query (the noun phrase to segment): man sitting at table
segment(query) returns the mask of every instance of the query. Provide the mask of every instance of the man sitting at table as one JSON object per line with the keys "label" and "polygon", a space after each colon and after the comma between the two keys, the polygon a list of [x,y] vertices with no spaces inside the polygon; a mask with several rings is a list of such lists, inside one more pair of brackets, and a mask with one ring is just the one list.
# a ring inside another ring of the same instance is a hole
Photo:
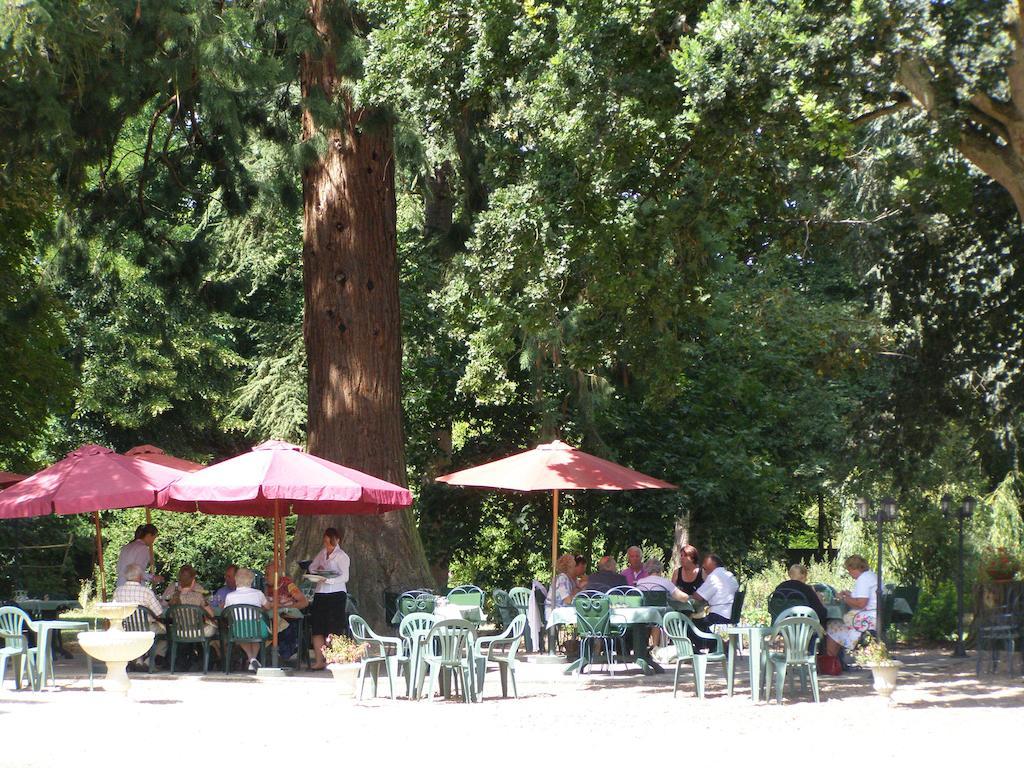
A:
{"label": "man sitting at table", "polygon": [[215,591],[210,600],[211,605],[215,607],[223,607],[226,596],[236,588],[235,579],[235,575],[238,569],[237,564],[231,564],[227,566],[224,575],[224,585]]}
{"label": "man sitting at table", "polygon": [[654,557],[644,564],[644,570],[649,574],[637,580],[636,585],[639,589],[647,591],[654,590],[666,592],[668,599],[678,602],[685,602],[689,600],[689,596],[677,587],[668,579],[664,575],[662,562]]}
{"label": "man sitting at table", "polygon": [[[282,574],[278,578],[278,606],[283,607],[289,607],[301,610],[309,606],[309,600],[295,583],[288,577]],[[290,659],[296,651],[300,642],[299,631],[301,625],[297,623],[286,622],[279,618],[278,646],[279,657],[284,660]],[[265,565],[265,591],[269,604],[273,603],[275,567],[273,559]]]}
{"label": "man sitting at table", "polygon": [[617,564],[611,556],[606,555],[598,560],[598,571],[586,577],[586,582],[582,589],[602,592],[606,592],[614,587],[627,585],[626,578],[617,572]]}
{"label": "man sitting at table", "polygon": [[[164,606],[153,593],[152,589],[142,583],[145,572],[140,564],[132,563],[127,566],[125,574],[126,582],[115,589],[113,596],[115,602],[130,603],[146,607],[157,617],[162,616],[164,612]],[[166,633],[166,628],[162,622],[151,620],[150,627],[157,637],[155,644],[152,650],[158,663],[162,662],[162,658],[165,654],[167,645],[163,638]]]}
{"label": "man sitting at table", "polygon": [[636,586],[637,580],[649,574],[648,573],[642,561],[643,554],[641,549],[637,546],[631,546],[627,551],[627,567],[621,571],[621,575],[626,579],[626,583],[630,586]]}
{"label": "man sitting at table", "polygon": [[[236,589],[227,595],[225,599],[225,609],[235,605],[252,605],[262,609],[268,607],[268,601],[264,593],[252,587],[254,579],[253,571],[247,568],[239,568],[235,574]],[[254,642],[239,642],[239,646],[245,653],[248,659],[248,670],[254,672],[260,668],[260,663],[257,657],[260,645]],[[269,635],[269,630],[264,622],[262,629],[264,636]]]}
{"label": "man sitting at table", "polygon": [[[709,632],[714,624],[730,624],[734,598],[738,588],[738,582],[734,575],[724,567],[721,559],[716,554],[708,553],[701,564],[704,574],[704,582],[690,598],[696,603],[707,603],[707,613],[703,618],[693,619],[694,626],[705,632]],[[695,649],[709,649],[713,647],[714,641],[698,637],[691,637]]]}

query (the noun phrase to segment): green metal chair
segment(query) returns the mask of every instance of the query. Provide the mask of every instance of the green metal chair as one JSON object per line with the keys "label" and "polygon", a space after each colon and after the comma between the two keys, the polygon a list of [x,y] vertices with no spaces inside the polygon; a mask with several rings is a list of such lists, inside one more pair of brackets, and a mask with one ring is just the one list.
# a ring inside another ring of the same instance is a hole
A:
{"label": "green metal chair", "polygon": [[473,647],[475,639],[475,624],[462,620],[445,620],[435,623],[426,636],[420,640],[419,657],[419,689],[422,690],[424,677],[429,675],[430,681],[427,693],[428,700],[432,700],[435,686],[439,682],[444,690],[443,674],[452,674],[456,681],[456,689],[461,681],[463,700],[468,703],[476,699],[473,654]]}
{"label": "green metal chair", "polygon": [[644,602],[644,591],[634,586],[623,586],[611,588],[606,592],[609,602],[612,607],[641,607]]}
{"label": "green metal chair", "polygon": [[423,613],[432,614],[434,610],[436,599],[433,595],[417,591],[413,593],[404,593],[398,598],[397,605],[397,620],[396,624],[400,625],[404,618],[415,613]]}
{"label": "green metal chair", "polygon": [[[121,622],[125,631],[153,631],[153,624],[158,619],[149,608],[143,605],[138,605],[135,611]],[[143,657],[147,658],[148,664],[148,670],[150,674],[155,673],[155,659],[156,655],[154,642],[154,646],[149,649]]]}
{"label": "green metal chair", "polygon": [[[714,634],[704,632],[697,628],[686,615],[672,610],[663,617],[662,628],[668,638],[673,644],[677,654],[672,697],[676,696],[681,666],[686,661],[690,661],[692,665],[697,696],[700,700],[704,698],[707,667],[709,662],[721,662],[724,668],[727,663],[727,659],[722,638]],[[715,641],[715,648],[708,653],[699,653],[694,650],[691,635]]]}
{"label": "green metal chair", "polygon": [[770,700],[773,681],[776,687],[777,702],[781,704],[783,700],[783,691],[789,667],[796,667],[800,674],[801,686],[804,690],[809,676],[814,700],[820,702],[815,651],[818,642],[824,637],[824,631],[813,612],[811,616],[791,615],[774,623],[766,640],[768,646],[777,641],[781,641],[782,651],[770,650],[764,655],[765,663],[765,698]]}
{"label": "green metal chair", "polygon": [[202,645],[203,655],[203,672],[207,674],[209,664],[210,638],[204,633],[206,614],[202,607],[194,605],[173,605],[167,609],[167,640],[170,650],[170,672],[174,674],[178,645]]}
{"label": "green metal chair", "polygon": [[602,643],[609,672],[614,677],[615,651],[614,653],[615,640],[622,638],[621,631],[612,628],[610,620],[611,607],[608,595],[596,595],[592,593],[582,593],[575,597],[573,603],[576,614],[576,630],[580,640],[581,663],[575,674],[580,674],[583,668],[593,663],[593,644],[598,641]]}
{"label": "green metal chair", "polygon": [[515,673],[516,655],[523,640],[527,622],[525,615],[516,615],[502,634],[495,636],[477,639],[474,650],[474,662],[476,666],[476,674],[475,689],[478,697],[482,699],[488,661],[496,663],[500,673],[502,697],[507,698],[507,680],[510,676],[514,698],[518,698]]}
{"label": "green metal chair", "polygon": [[266,644],[270,635],[270,630],[266,623],[262,609],[252,605],[234,605],[226,608],[223,614],[226,624],[226,629],[222,638],[223,660],[226,674],[230,673],[230,662],[234,644],[244,642],[259,643],[258,657],[261,664],[264,660]]}
{"label": "green metal chair", "polygon": [[484,606],[484,593],[482,589],[474,585],[467,584],[458,586],[450,590],[447,596],[448,602],[455,605],[470,606],[475,606],[479,608],[482,615]]}
{"label": "green metal chair", "polygon": [[504,590],[497,588],[492,591],[492,598],[495,611],[495,615],[496,623],[499,629],[503,630],[509,626],[514,618],[518,613],[517,607],[513,604],[509,593]]}
{"label": "green metal chair", "polygon": [[[402,642],[400,638],[376,635],[362,617],[354,615],[349,617],[349,625],[352,636],[356,643],[364,643],[368,646],[366,654],[361,660],[358,681],[358,700],[362,699],[367,671],[371,672],[374,696],[377,696],[379,668],[383,665],[389,684],[390,698],[396,699],[394,675],[396,666],[402,651]],[[387,653],[389,648],[394,648],[394,654]]]}
{"label": "green metal chair", "polygon": [[533,651],[531,635],[529,627],[529,618],[528,614],[531,589],[520,587],[513,587],[509,592],[509,596],[516,609],[519,614],[527,617],[527,627],[525,631],[525,638],[526,648],[529,653]]}
{"label": "green metal chair", "polygon": [[396,672],[405,672],[407,697],[414,698],[418,696],[420,692],[418,687],[419,653],[419,638],[426,635],[438,620],[432,613],[413,613],[404,617],[399,627],[399,637],[402,643],[398,659],[396,663]]}
{"label": "green metal chair", "polygon": [[14,680],[16,688],[20,690],[23,677],[27,676],[30,686],[35,687],[35,679],[37,672],[37,649],[28,645],[28,639],[24,633],[27,626],[31,627],[31,619],[22,609],[12,606],[0,607],[0,637],[4,644],[0,651],[0,687],[6,676],[6,670],[8,659],[14,662]]}

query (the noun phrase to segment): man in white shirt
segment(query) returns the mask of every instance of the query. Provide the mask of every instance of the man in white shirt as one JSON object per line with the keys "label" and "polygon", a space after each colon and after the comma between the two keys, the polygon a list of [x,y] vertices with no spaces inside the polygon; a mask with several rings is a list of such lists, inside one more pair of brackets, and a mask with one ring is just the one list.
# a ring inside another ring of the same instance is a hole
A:
{"label": "man in white shirt", "polygon": [[[704,582],[691,597],[695,603],[707,603],[707,614],[702,618],[692,620],[695,626],[706,633],[715,624],[730,624],[734,598],[738,588],[738,582],[734,575],[724,567],[721,559],[716,554],[710,553],[704,557],[702,564],[704,575]],[[694,647],[700,649],[709,649],[714,645],[713,641],[698,637],[693,637]]]}
{"label": "man in white shirt", "polygon": [[120,587],[128,581],[127,570],[133,564],[140,566],[143,575],[141,581],[159,584],[164,580],[161,576],[148,573],[151,556],[151,547],[158,533],[156,526],[150,523],[137,527],[135,539],[121,548],[118,559],[116,587]]}
{"label": "man in white shirt", "polygon": [[[251,605],[263,609],[267,608],[269,604],[266,596],[263,592],[252,587],[254,576],[253,571],[247,568],[239,568],[235,574],[236,588],[225,596],[224,606],[225,610],[234,605]],[[239,642],[239,646],[245,652],[248,659],[248,670],[256,672],[261,666],[257,657],[259,652],[260,644],[253,642]],[[269,630],[264,623],[264,628],[269,636]]]}

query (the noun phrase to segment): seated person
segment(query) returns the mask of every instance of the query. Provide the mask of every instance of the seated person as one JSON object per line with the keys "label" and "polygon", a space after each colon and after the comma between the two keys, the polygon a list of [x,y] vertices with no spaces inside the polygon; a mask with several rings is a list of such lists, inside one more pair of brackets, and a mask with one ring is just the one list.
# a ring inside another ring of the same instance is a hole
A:
{"label": "seated person", "polygon": [[[558,607],[571,604],[573,599],[579,590],[574,573],[576,569],[575,557],[570,554],[563,554],[556,562],[556,577],[554,585],[554,605]],[[549,605],[551,604],[549,597]]]}
{"label": "seated person", "polygon": [[[278,606],[283,607],[292,607],[301,610],[309,606],[309,600],[297,585],[288,576],[280,575],[278,579]],[[301,640],[299,633],[301,625],[297,623],[291,623],[279,618],[278,623],[278,649],[280,658],[287,660],[295,653]],[[273,559],[265,565],[265,591],[269,605],[273,604],[275,569]]]}
{"label": "seated person", "polygon": [[839,599],[850,609],[843,621],[833,620],[828,622],[826,641],[826,653],[831,656],[837,656],[843,648],[849,650],[854,647],[864,632],[876,630],[877,587],[878,581],[877,574],[870,570],[866,559],[859,555],[852,555],[843,562],[848,574],[856,580],[852,592],[844,590],[838,593]]}
{"label": "seated person", "polygon": [[[164,606],[154,594],[151,588],[142,583],[146,572],[142,566],[136,563],[131,563],[125,567],[125,583],[115,589],[113,596],[115,602],[131,603],[147,607],[155,617],[163,616]],[[167,632],[163,622],[151,621],[150,627],[157,637],[156,642],[152,651],[158,659],[165,655],[167,644],[163,638]]]}
{"label": "seated person", "polygon": [[[716,554],[710,553],[704,556],[703,564],[704,582],[691,597],[694,602],[707,604],[707,612],[704,617],[693,619],[694,626],[705,632],[710,632],[713,625],[730,623],[734,598],[738,588],[738,582],[733,574],[725,568],[720,558]],[[713,641],[698,637],[692,637],[695,649],[709,649],[713,647]]]}
{"label": "seated person", "polygon": [[617,564],[611,556],[606,555],[598,560],[598,571],[586,577],[586,582],[583,588],[587,590],[606,592],[612,588],[620,586],[627,586],[627,579],[617,571]]}
{"label": "seated person", "polygon": [[163,596],[168,605],[191,605],[201,607],[206,615],[203,630],[204,636],[208,638],[216,636],[216,624],[213,611],[209,604],[202,586],[196,580],[196,571],[192,566],[185,564],[179,569],[178,580],[166,589]]}
{"label": "seated person", "polygon": [[575,558],[575,566],[571,574],[576,582],[578,589],[582,589],[582,585],[585,581],[586,563],[586,558],[578,554]]}
{"label": "seated person", "polygon": [[215,607],[223,607],[226,596],[236,588],[235,581],[235,574],[239,568],[236,564],[231,564],[227,566],[224,575],[224,585],[217,590],[210,599],[210,603]]}
{"label": "seated person", "polygon": [[691,545],[684,545],[680,550],[680,565],[673,574],[672,580],[675,585],[685,593],[692,594],[702,585],[703,579],[700,566],[701,558],[697,549]]}
{"label": "seated person", "polygon": [[776,591],[785,589],[799,592],[805,599],[805,605],[814,609],[820,623],[824,626],[827,619],[827,610],[816,591],[807,584],[808,568],[800,563],[791,565],[788,571],[789,579],[782,582],[776,587]]}
{"label": "seated person", "polygon": [[663,567],[660,560],[652,558],[644,564],[644,569],[649,575],[639,578],[635,586],[642,590],[658,590],[666,592],[668,599],[678,602],[686,602],[690,597],[663,575]]}
{"label": "seated person", "polygon": [[628,586],[635,586],[638,579],[648,574],[642,561],[643,554],[641,548],[635,545],[628,548],[627,553],[627,567],[621,571],[621,575],[625,578]]}
{"label": "seated person", "polygon": [[[268,607],[266,595],[262,592],[252,587],[254,576],[253,572],[247,568],[239,568],[235,574],[236,589],[227,595],[225,599],[225,609],[235,605],[251,605],[264,609]],[[261,665],[257,657],[260,645],[254,642],[244,642],[238,644],[246,654],[249,661],[248,666],[249,670],[253,672],[257,671]],[[265,636],[269,636],[269,630],[264,622],[263,631]]]}

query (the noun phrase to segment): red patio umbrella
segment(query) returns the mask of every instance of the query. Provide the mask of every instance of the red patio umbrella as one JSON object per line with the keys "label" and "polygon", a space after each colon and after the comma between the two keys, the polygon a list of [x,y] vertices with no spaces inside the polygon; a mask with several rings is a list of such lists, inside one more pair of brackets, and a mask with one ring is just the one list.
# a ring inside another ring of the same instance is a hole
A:
{"label": "red patio umbrella", "polygon": [[10,472],[0,471],[0,489],[5,488],[27,478],[26,476]]}
{"label": "red patio umbrella", "polygon": [[145,444],[130,448],[124,455],[138,458],[153,463],[185,472],[192,472],[202,469],[204,465],[174,456],[166,453],[161,449],[153,445]]}
{"label": "red patio umbrella", "polygon": [[674,485],[579,450],[561,441],[555,441],[512,456],[435,478],[446,484],[528,491],[553,490],[552,557],[552,572],[555,572],[558,549],[559,490],[581,490],[586,489],[612,491],[655,489],[676,489]]}
{"label": "red patio umbrella", "polygon": [[106,599],[99,510],[161,505],[166,499],[166,487],[180,476],[182,472],[134,458],[123,456],[104,446],[86,444],[67,454],[66,458],[6,489],[0,496],[0,519],[26,518],[51,514],[63,515],[93,513],[96,530],[97,555],[100,569],[100,593]]}
{"label": "red patio umbrella", "polygon": [[333,514],[376,514],[412,505],[412,495],[407,489],[307,453],[301,447],[282,441],[268,441],[243,454],[182,477],[168,488],[168,498],[163,508],[179,511],[200,511],[204,513],[274,517],[274,555],[275,569],[273,597],[273,652],[276,665],[278,618],[278,575],[284,571],[284,520],[281,515],[283,503],[294,513],[306,515]]}
{"label": "red patio umbrella", "polygon": [[[143,444],[130,449],[123,455],[135,457],[156,464],[178,470],[182,472],[192,472],[202,469],[204,465],[170,455],[158,447],[148,444]],[[150,552],[150,566],[154,564],[154,548],[152,542],[149,546]],[[146,523],[151,524],[151,509],[146,507]]]}

